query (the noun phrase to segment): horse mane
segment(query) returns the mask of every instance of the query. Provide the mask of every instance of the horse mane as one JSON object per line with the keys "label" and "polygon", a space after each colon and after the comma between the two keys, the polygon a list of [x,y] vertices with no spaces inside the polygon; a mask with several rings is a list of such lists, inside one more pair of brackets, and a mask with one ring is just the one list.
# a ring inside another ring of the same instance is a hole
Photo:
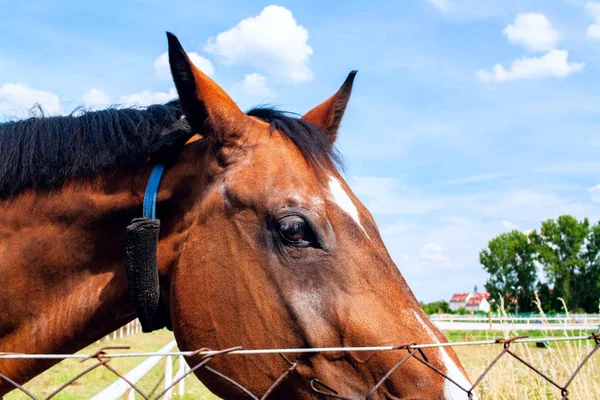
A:
{"label": "horse mane", "polygon": [[29,188],[50,188],[60,186],[70,179],[84,178],[124,168],[134,168],[147,160],[151,144],[158,139],[162,130],[179,119],[182,114],[176,101],[161,105],[154,105],[145,109],[112,107],[102,111],[86,111],[65,116],[34,117],[18,121],[0,124],[0,197],[10,196]]}
{"label": "horse mane", "polygon": [[[65,116],[37,116],[13,122],[0,123],[0,198],[17,194],[26,189],[59,187],[71,179],[83,179],[102,174],[125,169],[134,169],[147,161],[151,147],[160,137],[162,131],[180,119],[182,115],[178,99],[162,105],[153,105],[146,108],[119,108],[113,107],[99,111],[83,111]],[[320,165],[328,159],[341,166],[339,155],[328,143],[319,128],[286,112],[267,107],[252,108],[248,114],[271,124],[272,129],[277,129],[286,135],[299,149],[305,158],[313,165]]]}
{"label": "horse mane", "polygon": [[343,164],[341,156],[335,146],[331,146],[327,138],[327,134],[320,128],[303,119],[299,118],[297,114],[279,110],[273,107],[265,106],[252,108],[246,114],[255,117],[271,124],[271,130],[278,130],[287,136],[296,146],[300,151],[306,160],[313,166],[321,166],[325,163],[332,162],[337,166],[343,169]]}

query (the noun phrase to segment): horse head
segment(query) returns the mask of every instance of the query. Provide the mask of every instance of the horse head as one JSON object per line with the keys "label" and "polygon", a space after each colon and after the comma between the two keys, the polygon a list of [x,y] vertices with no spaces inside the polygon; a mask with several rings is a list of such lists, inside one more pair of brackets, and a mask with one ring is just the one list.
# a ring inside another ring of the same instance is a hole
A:
{"label": "horse head", "polygon": [[[175,336],[181,350],[222,349],[238,345],[248,349],[369,346],[446,342],[444,335],[428,320],[386,249],[373,217],[352,191],[336,167],[334,147],[339,127],[352,89],[355,71],[350,74],[337,93],[299,118],[270,109],[256,109],[244,114],[222,88],[193,65],[175,36],[168,33],[170,66],[183,113],[195,137],[184,145],[176,165],[167,171],[163,181],[184,177],[178,191],[187,200],[177,203],[175,194],[170,197],[169,204],[184,210],[175,240],[166,254],[159,254],[162,288],[167,303]],[[340,395],[352,398],[363,397],[407,352],[339,352],[300,354],[289,357],[299,367],[277,387],[277,398],[314,398],[310,383],[314,378],[334,388]],[[372,397],[387,398],[467,399],[467,395],[453,383],[412,356],[394,371]],[[255,393],[264,393],[289,364],[276,355],[232,356],[214,357],[210,365]],[[430,348],[422,351],[429,364],[465,387],[470,386],[460,362],[451,348]],[[225,398],[244,397],[243,392],[226,380],[202,368],[195,373],[214,393]],[[199,356],[188,358],[191,366],[199,361]]]}

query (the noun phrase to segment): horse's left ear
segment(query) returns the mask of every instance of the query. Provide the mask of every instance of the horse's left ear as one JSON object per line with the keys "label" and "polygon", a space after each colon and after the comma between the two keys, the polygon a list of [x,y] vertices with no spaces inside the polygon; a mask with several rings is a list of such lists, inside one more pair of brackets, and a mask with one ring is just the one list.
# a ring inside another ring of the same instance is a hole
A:
{"label": "horse's left ear", "polygon": [[224,90],[205,74],[193,65],[176,36],[167,31],[169,62],[174,82],[178,93],[181,106],[185,116],[195,133],[199,133],[206,137],[213,136],[220,140],[227,140],[229,135],[237,135],[240,130],[238,126],[248,120],[246,116]]}
{"label": "horse's left ear", "polygon": [[302,119],[307,121],[321,128],[326,132],[330,145],[333,145],[337,136],[337,132],[350,97],[355,76],[357,72],[352,70],[338,91],[328,99],[305,114]]}

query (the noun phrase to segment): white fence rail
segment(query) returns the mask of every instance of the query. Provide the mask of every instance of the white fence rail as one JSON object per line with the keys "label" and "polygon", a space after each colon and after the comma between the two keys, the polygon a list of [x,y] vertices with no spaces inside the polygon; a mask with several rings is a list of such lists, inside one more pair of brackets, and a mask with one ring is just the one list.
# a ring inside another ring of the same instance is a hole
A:
{"label": "white fence rail", "polygon": [[520,317],[508,315],[507,317],[495,315],[491,316],[485,315],[466,315],[444,314],[436,314],[429,317],[433,321],[449,321],[472,322],[476,322],[489,321],[489,320],[501,322],[508,321],[516,323],[596,323],[600,323],[600,314],[576,314],[551,317],[544,317],[540,315],[537,315],[525,317]]}
{"label": "white fence rail", "polygon": [[[173,377],[173,360],[171,355],[166,356],[154,356],[150,357],[129,372],[125,376],[128,380],[135,384],[158,364],[163,357],[166,357],[164,377],[164,385],[165,389],[171,386],[172,382],[178,379],[187,372],[189,368],[183,356],[178,357],[178,370]],[[127,393],[127,400],[135,400],[135,390],[124,381],[120,379],[92,398],[92,400],[117,399]],[[109,334],[97,342],[111,341],[121,339],[125,337],[142,333],[141,324],[137,318],[129,323]],[[157,352],[159,353],[169,353],[176,345],[176,341],[172,341]],[[177,393],[181,398],[185,393],[185,379],[177,383]],[[171,399],[173,394],[171,389],[162,397],[167,400]]]}
{"label": "white fence rail", "polygon": [[[129,391],[133,390],[127,382],[119,378],[118,380],[92,398],[92,400],[116,400]],[[127,373],[125,376],[129,381],[135,384],[155,366],[159,363],[163,356],[152,356],[147,359]],[[174,349],[177,343],[173,340],[161,349],[160,348],[159,353],[168,352]],[[167,370],[171,366],[170,357],[169,355],[167,358]]]}
{"label": "white fence rail", "polygon": [[498,323],[480,322],[446,321],[434,320],[433,322],[437,327],[443,331],[507,331],[511,330],[526,331],[551,331],[562,330],[577,331],[598,330],[598,324],[549,324],[497,322]]}
{"label": "white fence rail", "polygon": [[554,317],[533,316],[525,317],[480,316],[464,315],[433,315],[429,317],[435,325],[442,330],[462,330],[466,331],[479,330],[504,331],[511,330],[546,331],[555,330],[597,330],[600,326],[600,314],[574,314]]}

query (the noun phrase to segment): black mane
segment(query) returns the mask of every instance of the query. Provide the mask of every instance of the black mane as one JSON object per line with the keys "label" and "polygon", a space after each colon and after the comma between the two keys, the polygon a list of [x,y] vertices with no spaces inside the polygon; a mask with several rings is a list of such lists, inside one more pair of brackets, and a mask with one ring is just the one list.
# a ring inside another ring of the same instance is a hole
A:
{"label": "black mane", "polygon": [[111,108],[100,111],[89,111],[76,115],[45,117],[33,117],[28,119],[0,124],[0,197],[10,196],[29,188],[48,188],[60,186],[72,178],[84,178],[123,168],[134,168],[147,160],[151,144],[157,140],[162,130],[179,119],[182,114],[176,101],[161,105],[154,105],[145,109],[125,108]]}
{"label": "black mane", "polygon": [[248,116],[253,116],[271,124],[272,129],[276,129],[285,134],[297,147],[310,164],[314,166],[320,165],[324,162],[331,161],[339,167],[343,167],[341,157],[335,147],[330,145],[327,138],[327,134],[320,128],[302,119],[297,117],[297,114],[279,110],[271,107],[256,107],[247,112]]}
{"label": "black mane", "polygon": [[[133,169],[147,161],[152,144],[158,140],[162,131],[180,119],[182,114],[177,100],[162,105],[154,105],[145,109],[127,108],[111,108],[100,111],[85,111],[77,115],[49,117],[35,117],[14,122],[0,123],[0,198],[13,195],[30,188],[49,188],[61,186],[70,179],[81,179],[121,169]],[[329,145],[321,129],[288,113],[271,108],[263,107],[250,110],[247,114],[266,121],[290,138],[309,162],[314,165],[330,160],[340,164],[338,155]]]}

